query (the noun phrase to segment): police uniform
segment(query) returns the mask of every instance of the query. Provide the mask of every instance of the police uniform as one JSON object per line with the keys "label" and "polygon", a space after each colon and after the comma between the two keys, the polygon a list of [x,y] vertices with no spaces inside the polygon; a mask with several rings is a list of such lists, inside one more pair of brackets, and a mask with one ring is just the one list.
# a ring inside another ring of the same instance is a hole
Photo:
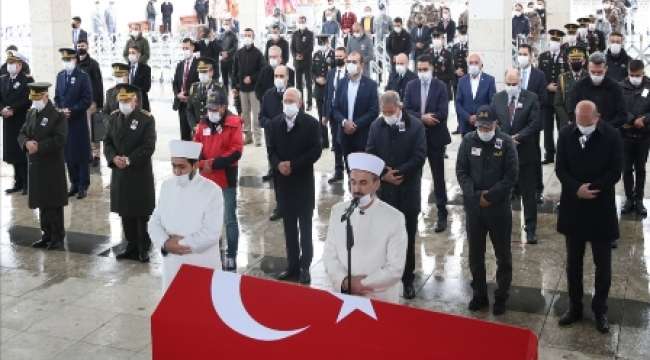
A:
{"label": "police uniform", "polygon": [[443,34],[435,29],[432,35],[434,39],[443,39],[443,48],[439,51],[435,50],[432,46],[428,53],[432,59],[433,71],[433,76],[446,84],[448,92],[448,97],[452,98],[451,88],[452,82],[455,78],[453,61],[451,52],[444,47],[444,43]]}
{"label": "police uniform", "polygon": [[[541,104],[543,117],[542,121],[544,133],[544,142],[545,154],[544,163],[552,163],[555,153],[555,147],[554,132],[555,124],[554,97],[557,92],[547,91],[546,103]],[[538,61],[540,70],[544,73],[547,84],[558,84],[560,75],[569,70],[568,65],[562,53],[554,54],[549,50],[540,54]],[[551,36],[551,41],[556,41],[560,42],[565,33],[554,28],[548,32]],[[560,129],[559,121],[557,124],[558,130]]]}
{"label": "police uniform", "polygon": [[[147,231],[147,223],[155,205],[155,190],[151,157],[154,153],[156,141],[156,134],[154,118],[149,112],[139,108],[134,108],[127,116],[119,110],[113,112],[110,116],[109,124],[104,141],[104,154],[107,162],[112,170],[110,192],[110,210],[121,217],[124,234],[127,245],[126,250],[115,257],[118,259],[130,259],[148,263],[149,258],[148,254],[151,244]],[[117,87],[117,99],[122,102],[130,101],[138,95],[139,89],[132,85],[120,83]],[[126,167],[122,168],[118,167],[114,160],[116,156],[126,157]]]}
{"label": "police uniform", "polygon": [[[196,82],[192,84],[189,91],[188,106],[188,120],[193,132],[197,124],[203,119],[207,117],[207,107],[206,109],[208,93],[212,91],[220,91],[225,93],[222,87],[218,85],[218,83],[212,79],[209,79],[208,83]],[[197,71],[200,73],[206,73],[213,67],[214,61],[213,59],[203,57],[198,59]]]}
{"label": "police uniform", "polygon": [[[319,50],[314,53],[311,68],[312,77],[314,80],[314,97],[316,101],[319,119],[322,125],[322,120],[324,112],[324,106],[326,94],[326,83],[322,85],[318,84],[317,80],[320,78],[326,79],[328,71],[334,67],[335,53],[333,49],[328,48],[326,52]],[[323,148],[329,147],[329,138],[327,128],[324,124],[321,129]],[[328,42],[329,37],[325,35],[320,35],[318,39],[319,44],[324,44]]]}
{"label": "police uniform", "polygon": [[[459,69],[462,70],[462,76],[456,75],[455,76],[452,83],[452,91],[456,91],[458,80],[463,76],[467,74],[467,70],[468,66],[467,62],[468,52],[468,42],[458,42],[453,45],[451,52],[453,60],[454,72]],[[457,28],[460,35],[466,35],[467,31],[467,25],[461,25]]]}
{"label": "police uniform", "polygon": [[[64,157],[64,151],[68,133],[68,122],[49,100],[40,111],[35,108],[30,109],[27,114],[25,123],[21,129],[18,141],[20,146],[28,155],[28,204],[30,209],[39,209],[39,217],[42,234],[41,239],[33,243],[32,247],[54,249],[62,247],[65,236],[63,207],[68,204],[66,169]],[[29,100],[36,101],[42,101],[51,84],[47,83],[32,83],[28,85],[30,89]],[[33,141],[37,143],[37,149],[33,154],[28,153],[27,144]]]}
{"label": "police uniform", "polygon": [[[485,263],[486,235],[489,234],[494,248],[497,264],[497,271],[496,275],[498,287],[495,293],[495,312],[498,303],[504,312],[512,277],[511,235],[512,225],[511,198],[512,189],[518,178],[518,162],[517,151],[511,138],[497,128],[493,137],[488,141],[481,140],[477,130],[465,135],[459,148],[456,166],[457,178],[463,192],[463,199],[466,218],[466,229],[469,245],[469,260],[472,277],[473,298],[470,306],[470,310],[478,310],[488,305]],[[477,126],[492,126],[496,118],[488,105],[480,106],[477,112]],[[481,195],[490,204],[486,207],[481,207],[480,203]]]}
{"label": "police uniform", "polygon": [[[571,69],[561,74],[558,79],[558,89],[554,97],[554,108],[559,128],[561,129],[568,124],[574,121],[570,114],[572,114],[574,110],[569,108],[569,104],[575,103],[571,98],[573,93],[573,88],[577,82],[588,76],[588,72],[583,68],[579,72],[575,72]],[[574,46],[569,49],[568,54],[569,66],[572,61],[586,61],[586,52],[582,47]]]}

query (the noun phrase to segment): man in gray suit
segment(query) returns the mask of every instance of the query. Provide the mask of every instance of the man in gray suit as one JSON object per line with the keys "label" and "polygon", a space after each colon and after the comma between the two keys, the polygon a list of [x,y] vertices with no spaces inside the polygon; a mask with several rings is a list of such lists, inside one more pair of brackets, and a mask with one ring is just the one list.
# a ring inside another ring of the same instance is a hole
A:
{"label": "man in gray suit", "polygon": [[519,203],[519,195],[523,203],[525,223],[526,239],[528,244],[537,244],[536,234],[537,214],[536,194],[537,174],[536,163],[538,156],[536,147],[538,146],[536,140],[540,130],[539,110],[540,106],[537,95],[530,91],[521,89],[520,82],[520,75],[518,69],[508,69],[505,75],[505,90],[494,95],[491,106],[497,117],[498,124],[503,132],[510,135],[517,149],[519,161],[519,178],[518,185],[515,191],[517,195],[516,202]]}

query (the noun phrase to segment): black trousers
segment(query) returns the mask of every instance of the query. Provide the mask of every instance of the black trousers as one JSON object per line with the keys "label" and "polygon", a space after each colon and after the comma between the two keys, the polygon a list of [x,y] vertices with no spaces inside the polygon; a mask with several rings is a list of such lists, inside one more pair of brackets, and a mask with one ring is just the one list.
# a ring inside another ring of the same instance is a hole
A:
{"label": "black trousers", "polygon": [[180,130],[181,140],[192,141],[192,129],[188,121],[187,114],[187,107],[186,103],[180,103],[178,111],[179,119]]}
{"label": "black trousers", "polygon": [[130,253],[145,253],[149,251],[151,247],[151,241],[147,229],[147,224],[149,220],[149,216],[121,216],[122,226],[127,243],[127,247],[126,251]]}
{"label": "black trousers", "polygon": [[521,200],[523,207],[526,230],[535,233],[537,221],[537,197],[536,195],[537,191],[536,187],[537,165],[536,163],[531,163],[525,164],[519,166],[518,192],[521,196]]}
{"label": "black trousers", "polygon": [[330,148],[329,136],[329,132],[326,125],[323,125],[322,119],[323,121],[324,103],[324,99],[321,97],[316,97],[316,102],[318,114],[318,119],[320,123],[321,129],[321,144],[323,149]]}
{"label": "black trousers", "polygon": [[561,127],[558,120],[556,125],[555,113],[555,109],[551,106],[542,106],[543,118],[544,142],[545,155],[545,159],[553,159],[555,155],[555,141],[554,134],[555,128],[557,125],[558,133]]}
{"label": "black trousers", "polygon": [[624,155],[623,180],[626,198],[631,199],[642,200],[644,195],[644,189],[646,177],[646,172],[645,168],[648,157],[648,152],[650,148],[650,141],[646,140],[642,141],[634,141],[625,139],[623,143]]}
{"label": "black trousers", "polygon": [[296,86],[302,95],[304,86],[306,83],[307,93],[307,97],[305,97],[303,93],[304,104],[311,107],[312,101],[312,76],[311,69],[312,61],[302,61],[296,62],[294,59],[296,82]]}
{"label": "black trousers", "polygon": [[64,213],[62,205],[61,207],[45,208],[39,208],[40,227],[42,232],[42,239],[47,242],[56,242],[63,241],[65,237],[64,218]]}
{"label": "black trousers", "polygon": [[445,151],[445,147],[437,147],[427,149],[427,155],[433,179],[436,204],[438,211],[438,218],[446,217],[448,213],[446,207],[448,200],[446,192],[444,159]]}
{"label": "black trousers", "polygon": [[540,139],[541,141],[540,133],[537,133],[535,136],[536,151],[537,155],[535,161],[537,172],[536,185],[536,189],[539,194],[543,193],[544,188],[543,179],[542,156],[540,145]]}
{"label": "black trousers", "polygon": [[417,233],[417,229],[419,213],[416,212],[406,213],[403,212],[405,217],[407,236],[407,252],[404,272],[402,278],[402,282],[405,284],[412,284],[414,280],[415,260],[415,242]]}
{"label": "black trousers", "polygon": [[221,63],[220,61],[221,69],[221,75],[224,89],[226,92],[226,94],[228,94],[229,88],[229,82],[232,70],[233,62],[231,61],[222,61]]}
{"label": "black trousers", "polygon": [[[592,255],[595,266],[595,292],[592,302],[592,311],[597,314],[604,314],[608,311],[607,300],[611,283],[611,241],[606,239],[598,239],[591,242]],[[583,307],[582,300],[584,292],[583,287],[583,261],[587,240],[579,238],[566,236],[567,260],[567,281],[569,293],[571,310],[582,312]]]}
{"label": "black trousers", "polygon": [[482,208],[466,213],[466,230],[469,242],[469,262],[472,279],[471,285],[475,297],[487,297],[487,288],[485,264],[486,236],[489,234],[495,253],[497,265],[496,279],[498,287],[495,293],[495,298],[504,301],[508,298],[512,277],[511,233],[512,227],[512,216],[510,207],[502,204],[494,208]]}
{"label": "black trousers", "polygon": [[171,17],[163,17],[163,31],[166,33],[171,33]]}
{"label": "black trousers", "polygon": [[342,176],[344,171],[344,162],[345,164],[342,146],[338,138],[338,133],[340,130],[340,124],[330,117],[329,122],[330,129],[332,148],[333,153],[334,151],[335,167],[335,173],[337,176],[340,175]]}
{"label": "black trousers", "polygon": [[300,270],[309,270],[313,256],[312,231],[312,222],[313,210],[309,210],[298,215],[294,214],[283,214],[283,221],[285,236],[286,248],[288,264],[288,271],[292,273],[296,273]]}
{"label": "black trousers", "polygon": [[26,162],[21,163],[16,163],[12,164],[14,171],[14,187],[21,189],[28,187],[27,178],[28,167]]}

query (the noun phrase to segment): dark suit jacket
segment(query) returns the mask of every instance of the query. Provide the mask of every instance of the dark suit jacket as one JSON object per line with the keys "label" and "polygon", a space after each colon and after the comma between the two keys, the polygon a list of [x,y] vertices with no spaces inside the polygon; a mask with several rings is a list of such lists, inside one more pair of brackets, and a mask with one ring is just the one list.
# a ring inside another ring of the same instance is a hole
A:
{"label": "dark suit jacket", "polygon": [[200,57],[206,57],[210,58],[214,60],[214,72],[213,79],[220,79],[219,64],[219,56],[222,50],[222,49],[218,40],[209,41],[207,46],[203,40],[195,42],[196,46],[196,50],[200,52]]}
{"label": "dark suit jacket", "polygon": [[491,106],[497,117],[498,124],[503,132],[511,136],[516,135],[519,143],[516,147],[518,152],[519,166],[536,163],[539,158],[537,151],[538,144],[536,138],[541,129],[540,110],[540,105],[537,95],[530,91],[522,90],[517,101],[518,104],[515,110],[514,119],[511,124],[509,113],[509,104],[510,100],[506,91],[502,91],[494,95]]}
{"label": "dark suit jacket", "polygon": [[[269,89],[274,88],[274,70],[271,66],[267,64],[260,71],[254,88],[255,94],[258,100],[261,101],[264,95]],[[287,88],[295,86],[295,71],[288,67],[289,76]]]}
{"label": "dark suit jacket", "polygon": [[527,89],[524,89],[532,92],[536,94],[541,104],[546,103],[547,97],[547,92],[546,87],[547,85],[545,73],[537,68],[531,66],[529,69],[530,72],[529,77]]}
{"label": "dark suit jacket", "polygon": [[73,44],[75,48],[78,42],[84,40],[87,42],[88,40],[88,35],[86,31],[80,28],[79,31],[78,37],[77,39],[77,43],[75,43],[74,40],[74,36],[75,35],[71,34]]}
{"label": "dark suit jacket", "polygon": [[135,75],[133,79],[130,83],[135,86],[139,88],[141,93],[141,103],[143,110],[150,111],[149,99],[148,98],[148,93],[151,87],[151,69],[148,65],[143,63],[139,63],[137,67]]}
{"label": "dark suit jacket", "polygon": [[[416,53],[416,57],[424,53],[430,47],[432,40],[431,34],[432,32],[431,28],[425,25],[422,26],[421,36],[417,36],[420,29],[416,26],[412,28],[411,32],[411,36],[413,44],[413,49]],[[421,49],[417,49],[415,44],[419,42],[424,43],[425,47]]]}
{"label": "dark suit jacket", "polygon": [[489,105],[496,91],[495,79],[490,75],[481,72],[480,77],[479,86],[477,91],[476,98],[473,99],[470,79],[470,75],[466,75],[461,78],[458,83],[455,102],[458,121],[461,132],[464,134],[474,130],[475,128],[469,124],[469,117],[475,114],[479,106],[484,105]]}
{"label": "dark suit jacket", "polygon": [[390,90],[398,92],[400,96],[401,101],[404,102],[405,100],[405,90],[408,83],[412,80],[417,79],[417,75],[413,72],[407,69],[407,70],[404,76],[399,76],[395,71],[391,71],[388,82],[385,88],[385,92]]}
{"label": "dark suit jacket", "polygon": [[197,69],[198,63],[195,58],[192,58],[192,62],[190,66],[187,80],[184,88],[182,87],[183,83],[183,76],[185,64],[185,60],[180,61],[177,65],[172,83],[174,96],[173,105],[173,110],[178,110],[180,102],[176,95],[183,91],[187,97],[189,95],[189,91],[191,84],[199,81]]}
{"label": "dark suit jacket", "polygon": [[[348,119],[352,121],[357,125],[357,130],[351,135],[345,134],[341,128],[339,132],[339,139],[345,153],[357,151],[364,151],[366,147],[370,124],[378,117],[379,111],[377,88],[376,82],[364,76],[361,76],[354,107],[353,119]],[[343,120],[348,118],[348,90],[349,78],[342,79],[337,88],[332,113],[338,124],[342,124]]]}
{"label": "dark suit jacket", "polygon": [[[442,81],[434,78],[430,83],[425,108],[425,112],[434,114],[440,123],[430,127],[425,125],[427,142],[428,149],[433,149],[443,147],[451,142],[451,138],[447,127],[448,109],[449,101],[447,87]],[[406,87],[404,102],[404,109],[413,117],[417,119],[421,119],[421,83],[420,79],[416,79],[409,82]]]}
{"label": "dark suit jacket", "polygon": [[283,93],[279,92],[274,88],[268,89],[262,98],[259,116],[259,123],[262,128],[266,128],[270,123],[272,119],[279,115],[283,114]]}
{"label": "dark suit jacket", "polygon": [[[331,121],[336,121],[333,117],[332,110],[335,90],[336,86],[335,87],[334,81],[338,68],[334,67],[329,70],[326,76],[326,85],[325,92],[324,109],[323,116],[328,118],[330,122]],[[346,73],[345,68],[341,72]]]}

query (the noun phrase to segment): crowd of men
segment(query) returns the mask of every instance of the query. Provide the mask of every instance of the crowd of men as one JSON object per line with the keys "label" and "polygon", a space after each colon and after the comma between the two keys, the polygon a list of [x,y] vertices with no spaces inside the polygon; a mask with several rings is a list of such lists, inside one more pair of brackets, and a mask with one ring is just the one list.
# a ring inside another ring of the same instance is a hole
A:
{"label": "crowd of men", "polygon": [[[423,165],[427,160],[432,173],[437,214],[435,233],[447,230],[446,147],[452,140],[448,127],[449,105],[453,100],[462,139],[457,155],[455,175],[462,190],[473,292],[469,308],[475,312],[489,306],[484,261],[488,233],[497,258],[497,286],[493,314],[504,314],[512,276],[512,203],[523,205],[526,244],[537,244],[537,208],[543,190],[542,165],[553,163],[562,187],[557,228],[566,238],[568,279],[571,307],[559,322],[566,326],[582,318],[582,265],[586,242],[590,242],[596,267],[596,291],[592,305],[598,330],[608,332],[607,298],[611,280],[611,257],[619,237],[614,187],[623,173],[626,200],[622,212],[647,216],[643,201],[646,162],[650,143],[650,83],[642,61],[630,59],[622,48],[624,35],[614,30],[598,48],[575,37],[580,27],[592,35],[592,17],[565,26],[566,32],[549,28],[549,50],[536,57],[530,44],[519,44],[516,66],[504,72],[505,90],[497,91],[494,77],[484,72],[482,55],[468,52],[466,23],[452,27],[449,8],[442,7],[436,27],[431,27],[424,13],[417,14],[409,26],[400,18],[391,19],[392,29],[379,37],[374,23],[387,13],[357,19],[348,3],[342,15],[332,0],[322,16],[338,30],[332,35],[325,23],[317,36],[301,16],[289,42],[275,24],[264,49],[256,48],[253,28],[242,29],[241,46],[231,19],[224,20],[222,35],[214,39],[207,28],[195,38],[182,39],[183,58],[177,65],[173,82],[174,108],[178,112],[180,139],[170,144],[174,177],[163,184],[157,205],[151,159],[156,145],[156,130],[147,95],[151,84],[147,42],[136,24],[124,51],[125,62],[111,64],[116,85],[104,93],[99,65],[88,54],[88,40],[73,30],[74,48],[60,49],[63,70],[57,75],[54,96],[50,101],[48,83],[32,81],[25,58],[12,47],[0,74],[0,105],[4,130],[4,160],[15,167],[15,184],[7,193],[26,192],[30,208],[39,208],[42,236],[33,247],[59,249],[64,241],[63,210],[71,196],[85,199],[90,182],[89,164],[98,164],[100,145],[111,173],[110,209],[121,216],[126,247],[116,258],[148,262],[152,244],[164,257],[163,279],[166,288],[183,262],[236,271],[239,230],[237,218],[238,163],[247,144],[266,147],[269,168],[263,180],[272,181],[277,206],[270,220],[283,220],[288,267],[277,278],[309,285],[313,253],[312,218],[316,206],[314,169],[323,149],[332,148],[335,159],[330,185],[347,178],[353,200],[332,207],[323,262],[336,290],[398,302],[400,281],[405,299],[414,299],[415,242],[421,201]],[[391,72],[384,86],[371,79],[372,42],[385,41]],[[222,225],[226,229],[223,261],[218,253]],[[349,233],[344,218],[354,230],[355,247],[346,242]],[[543,129],[545,155],[542,160],[539,135]],[[352,257],[351,277],[346,259],[349,251]],[[317,116],[309,114],[315,99]],[[414,58],[415,67],[409,70],[409,58]]]}

